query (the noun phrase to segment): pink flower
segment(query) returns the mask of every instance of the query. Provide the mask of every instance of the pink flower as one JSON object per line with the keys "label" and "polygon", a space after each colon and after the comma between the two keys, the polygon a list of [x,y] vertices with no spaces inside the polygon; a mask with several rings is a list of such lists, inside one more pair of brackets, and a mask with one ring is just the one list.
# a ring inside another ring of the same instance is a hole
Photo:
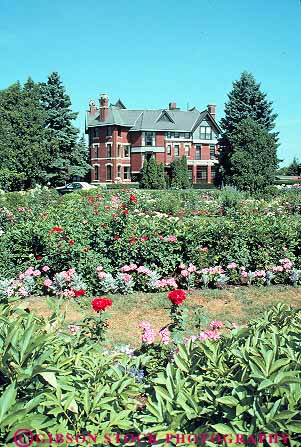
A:
{"label": "pink flower", "polygon": [[189,276],[189,271],[187,270],[182,270],[181,273],[182,276],[185,277]]}
{"label": "pink flower", "polygon": [[25,273],[24,275],[23,273],[19,275],[19,279],[22,280],[25,278]]}
{"label": "pink flower", "polygon": [[131,271],[132,270],[136,270],[137,269],[137,265],[134,263],[132,263],[129,265]]}
{"label": "pink flower", "polygon": [[237,268],[237,264],[234,262],[230,263],[227,265],[228,270],[229,269],[233,269]]}
{"label": "pink flower", "polygon": [[151,271],[147,268],[143,266],[140,266],[137,270],[138,273],[147,274],[145,275],[150,275],[151,273]]}
{"label": "pink flower", "polygon": [[122,279],[126,282],[130,282],[132,280],[132,276],[128,274],[124,273],[126,274],[122,275]]}
{"label": "pink flower", "polygon": [[218,340],[220,338],[220,334],[213,330],[208,330],[206,331],[201,333],[200,336],[200,340],[203,341],[207,339],[216,340]]}
{"label": "pink flower", "polygon": [[129,272],[131,269],[129,265],[124,265],[121,269],[120,268],[121,272]]}
{"label": "pink flower", "polygon": [[42,273],[38,270],[34,270],[33,272],[33,276],[36,277],[40,276],[41,274]]}
{"label": "pink flower", "polygon": [[68,274],[71,276],[77,271],[73,268],[71,268],[68,270]]}
{"label": "pink flower", "polygon": [[107,275],[108,274],[102,271],[99,271],[98,274],[98,278],[102,280],[102,279],[106,278]]}
{"label": "pink flower", "polygon": [[19,207],[18,210],[20,212],[24,212],[25,210],[25,208],[23,207]]}
{"label": "pink flower", "polygon": [[165,328],[161,330],[160,329],[159,333],[161,337],[161,342],[164,344],[169,344],[170,338],[170,333],[168,329],[169,328]]}
{"label": "pink flower", "polygon": [[24,273],[25,276],[29,276],[33,275],[34,270],[33,267],[29,267]]}
{"label": "pink flower", "polygon": [[177,284],[174,278],[168,278],[170,279],[166,279],[166,284],[167,286],[177,288]]}
{"label": "pink flower", "polygon": [[96,266],[96,271],[99,272],[103,270],[103,267],[102,266],[98,266],[97,268]]}
{"label": "pink flower", "polygon": [[18,292],[21,296],[28,296],[28,292],[26,291],[24,287],[21,287]]}
{"label": "pink flower", "polygon": [[196,268],[193,264],[189,264],[188,271],[189,272],[191,273],[196,272]]}
{"label": "pink flower", "polygon": [[47,287],[50,287],[52,284],[53,283],[52,280],[48,279],[46,279],[45,281],[44,279],[43,285]]}
{"label": "pink flower", "polygon": [[236,324],[238,323],[232,322],[231,325],[232,328],[237,329],[240,327]]}
{"label": "pink flower", "polygon": [[246,278],[248,277],[248,272],[244,271],[241,272],[241,277]]}
{"label": "pink flower", "polygon": [[145,321],[143,321],[138,325],[143,329],[142,342],[145,343],[150,344],[154,342],[155,338],[155,334],[149,322]]}
{"label": "pink flower", "polygon": [[175,236],[169,236],[168,241],[171,242],[176,242],[177,241],[177,237]]}
{"label": "pink flower", "polygon": [[9,287],[6,289],[6,295],[9,297],[13,296],[14,293],[13,288]]}
{"label": "pink flower", "polygon": [[50,270],[51,269],[47,266],[43,266],[42,269],[43,272],[46,272]]}
{"label": "pink flower", "polygon": [[199,247],[199,251],[207,253],[208,251],[208,247],[201,247],[203,246]]}
{"label": "pink flower", "polygon": [[186,268],[186,265],[183,263],[182,262],[179,266],[180,269],[182,270]]}
{"label": "pink flower", "polygon": [[67,296],[69,298],[71,298],[75,296],[75,294],[74,289],[73,291],[72,289],[68,291]]}
{"label": "pink flower", "polygon": [[221,321],[212,321],[209,326],[213,329],[218,329],[223,327],[223,322]]}

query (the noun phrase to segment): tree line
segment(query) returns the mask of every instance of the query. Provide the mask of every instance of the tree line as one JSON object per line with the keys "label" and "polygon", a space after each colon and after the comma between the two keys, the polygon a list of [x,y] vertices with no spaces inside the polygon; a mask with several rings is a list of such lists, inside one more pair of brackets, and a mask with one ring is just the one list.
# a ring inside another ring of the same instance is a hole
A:
{"label": "tree line", "polygon": [[15,190],[32,187],[38,184],[50,184],[54,185],[60,182],[68,180],[74,176],[84,177],[90,169],[88,162],[88,150],[86,146],[84,136],[79,137],[79,131],[73,124],[78,114],[72,111],[70,98],[67,94],[58,73],[54,72],[48,76],[47,82],[35,83],[30,77],[24,85],[17,82],[0,92],[0,187],[10,190]]}

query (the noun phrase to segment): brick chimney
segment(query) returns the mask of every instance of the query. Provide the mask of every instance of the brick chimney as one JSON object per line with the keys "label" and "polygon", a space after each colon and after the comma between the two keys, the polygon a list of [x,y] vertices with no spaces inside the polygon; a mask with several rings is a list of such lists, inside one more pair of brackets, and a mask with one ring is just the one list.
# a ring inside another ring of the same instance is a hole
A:
{"label": "brick chimney", "polygon": [[100,121],[105,121],[108,115],[108,109],[109,99],[107,94],[101,94],[100,97],[99,101],[100,103]]}
{"label": "brick chimney", "polygon": [[96,113],[97,107],[96,109],[96,104],[94,100],[90,100],[89,105],[89,111],[91,115],[92,113],[92,115]]}
{"label": "brick chimney", "polygon": [[216,117],[216,105],[212,104],[209,104],[207,107],[208,111],[214,120]]}
{"label": "brick chimney", "polygon": [[169,105],[169,110],[173,110],[177,109],[177,107],[176,102],[170,102]]}

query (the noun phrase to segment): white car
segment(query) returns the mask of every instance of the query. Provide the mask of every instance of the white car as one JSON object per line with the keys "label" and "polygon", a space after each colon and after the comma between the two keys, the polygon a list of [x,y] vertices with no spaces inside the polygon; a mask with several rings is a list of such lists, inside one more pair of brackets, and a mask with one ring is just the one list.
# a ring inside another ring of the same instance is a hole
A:
{"label": "white car", "polygon": [[95,189],[98,187],[90,184],[86,182],[73,182],[66,185],[67,186],[57,187],[56,190],[61,194],[62,194],[74,192],[80,190],[88,190]]}

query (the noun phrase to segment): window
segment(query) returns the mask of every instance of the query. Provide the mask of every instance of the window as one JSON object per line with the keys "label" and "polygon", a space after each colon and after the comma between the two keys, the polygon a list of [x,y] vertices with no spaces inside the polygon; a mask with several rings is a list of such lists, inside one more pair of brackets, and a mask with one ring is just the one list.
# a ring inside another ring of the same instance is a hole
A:
{"label": "window", "polygon": [[166,138],[171,138],[171,132],[166,132]]}
{"label": "window", "polygon": [[186,132],[184,135],[185,139],[190,139],[190,132]]}
{"label": "window", "polygon": [[112,136],[112,128],[113,127],[109,126],[107,127],[106,128],[106,136],[108,137]]}
{"label": "window", "polygon": [[153,146],[153,132],[145,132],[145,146]]}
{"label": "window", "polygon": [[92,132],[93,137],[98,137],[99,135],[99,128],[95,127],[94,129],[93,127],[93,134]]}
{"label": "window", "polygon": [[175,138],[180,138],[180,133],[179,132],[175,132],[174,135]]}
{"label": "window", "polygon": [[216,177],[217,171],[216,166],[212,166],[211,169],[211,181],[214,181]]}
{"label": "window", "polygon": [[174,145],[174,156],[179,156],[179,152],[180,146],[178,145]]}
{"label": "window", "polygon": [[197,182],[206,183],[207,181],[207,167],[205,166],[198,166],[197,169]]}
{"label": "window", "polygon": [[196,147],[196,155],[195,159],[197,160],[201,160],[201,148],[202,148],[201,144],[197,144]]}
{"label": "window", "polygon": [[111,158],[112,156],[112,146],[111,144],[107,144],[106,149],[106,158]]}
{"label": "window", "polygon": [[112,179],[112,167],[111,165],[107,165],[106,170],[106,177],[107,181],[113,180]]}
{"label": "window", "polygon": [[122,128],[120,127],[118,127],[118,136],[121,137],[122,135]]}
{"label": "window", "polygon": [[98,166],[94,166],[95,180],[99,180],[99,167]]}
{"label": "window", "polygon": [[188,173],[189,179],[192,183],[192,166],[188,166]]}
{"label": "window", "polygon": [[207,126],[200,126],[200,139],[211,140],[212,138],[212,131],[211,127]]}
{"label": "window", "polygon": [[215,145],[210,145],[210,158],[211,160],[215,159]]}
{"label": "window", "polygon": [[94,144],[95,158],[99,158],[99,145],[98,144]]}
{"label": "window", "polygon": [[171,156],[171,145],[169,145],[171,144],[167,145],[167,155]]}
{"label": "window", "polygon": [[130,180],[131,176],[130,175],[130,168],[129,166],[125,166],[124,169],[124,179],[126,180]]}
{"label": "window", "polygon": [[125,158],[129,158],[130,156],[130,147],[129,145],[125,145],[124,148],[124,156]]}
{"label": "window", "polygon": [[117,172],[117,177],[121,178],[121,174],[122,176],[121,171],[121,167],[122,166],[118,165]]}
{"label": "window", "polygon": [[190,145],[186,145],[185,143],[185,156],[190,156]]}
{"label": "window", "polygon": [[121,144],[118,144],[117,149],[118,153],[117,157],[118,155],[118,158],[121,158]]}

